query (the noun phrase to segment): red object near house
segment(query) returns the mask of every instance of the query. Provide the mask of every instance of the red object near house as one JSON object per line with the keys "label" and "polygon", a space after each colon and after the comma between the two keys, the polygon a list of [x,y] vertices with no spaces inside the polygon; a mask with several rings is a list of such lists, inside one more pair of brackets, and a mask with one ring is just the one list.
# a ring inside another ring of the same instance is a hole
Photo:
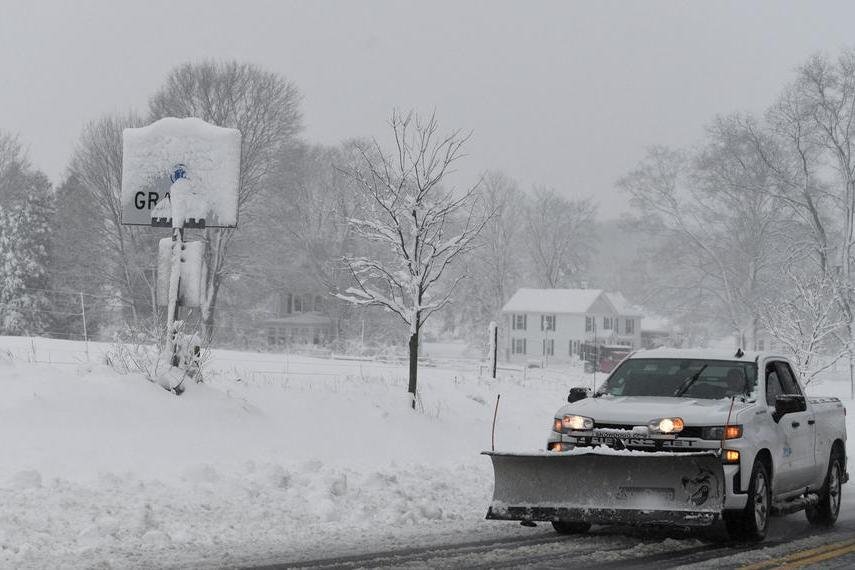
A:
{"label": "red object near house", "polygon": [[623,346],[617,347],[602,346],[600,349],[600,356],[598,364],[598,371],[606,373],[610,372],[625,358],[632,352],[632,348]]}

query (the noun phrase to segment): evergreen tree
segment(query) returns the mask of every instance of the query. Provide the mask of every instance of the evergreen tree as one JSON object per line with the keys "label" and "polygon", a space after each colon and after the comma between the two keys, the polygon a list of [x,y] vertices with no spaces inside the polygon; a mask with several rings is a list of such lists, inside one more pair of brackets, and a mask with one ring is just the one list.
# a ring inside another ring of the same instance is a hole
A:
{"label": "evergreen tree", "polygon": [[39,334],[50,330],[50,304],[47,293],[51,211],[51,188],[46,176],[32,168],[16,139],[7,135],[0,134],[0,334]]}

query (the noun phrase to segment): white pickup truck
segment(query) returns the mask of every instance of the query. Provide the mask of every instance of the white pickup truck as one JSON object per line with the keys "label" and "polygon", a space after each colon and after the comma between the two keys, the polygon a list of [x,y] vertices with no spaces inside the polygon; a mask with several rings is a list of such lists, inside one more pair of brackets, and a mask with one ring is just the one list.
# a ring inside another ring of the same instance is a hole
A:
{"label": "white pickup truck", "polygon": [[548,520],[561,533],[586,532],[592,523],[620,522],[704,526],[723,519],[731,537],[740,540],[763,540],[770,516],[805,509],[809,522],[826,527],[835,523],[840,507],[841,485],[847,481],[845,410],[838,398],[806,397],[791,362],[783,356],[759,352],[658,349],[635,352],[622,361],[595,392],[575,387],[555,415],[544,455],[491,453],[497,480],[488,518],[523,521]]}

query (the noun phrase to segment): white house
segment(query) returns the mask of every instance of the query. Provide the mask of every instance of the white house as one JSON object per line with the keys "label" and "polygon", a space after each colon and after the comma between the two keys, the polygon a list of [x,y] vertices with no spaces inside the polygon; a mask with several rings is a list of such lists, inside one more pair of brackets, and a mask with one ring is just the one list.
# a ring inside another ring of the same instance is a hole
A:
{"label": "white house", "polygon": [[545,365],[551,362],[567,362],[574,358],[579,358],[584,345],[613,346],[624,346],[634,349],[641,347],[641,312],[630,305],[620,293],[609,293],[599,289],[523,289],[518,290],[503,307],[503,341],[501,346],[506,360],[519,362],[538,361]]}

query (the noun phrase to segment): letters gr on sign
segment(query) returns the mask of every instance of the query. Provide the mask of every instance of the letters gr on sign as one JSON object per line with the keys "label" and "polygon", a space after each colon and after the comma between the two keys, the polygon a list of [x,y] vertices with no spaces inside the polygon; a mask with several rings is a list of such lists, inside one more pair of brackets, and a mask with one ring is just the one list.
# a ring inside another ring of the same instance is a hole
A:
{"label": "letters gr on sign", "polygon": [[[159,194],[155,191],[150,191],[146,192],[142,191],[138,191],[134,196],[134,205],[137,210],[151,210],[156,206],[159,200]],[[168,191],[163,198],[169,197]]]}

